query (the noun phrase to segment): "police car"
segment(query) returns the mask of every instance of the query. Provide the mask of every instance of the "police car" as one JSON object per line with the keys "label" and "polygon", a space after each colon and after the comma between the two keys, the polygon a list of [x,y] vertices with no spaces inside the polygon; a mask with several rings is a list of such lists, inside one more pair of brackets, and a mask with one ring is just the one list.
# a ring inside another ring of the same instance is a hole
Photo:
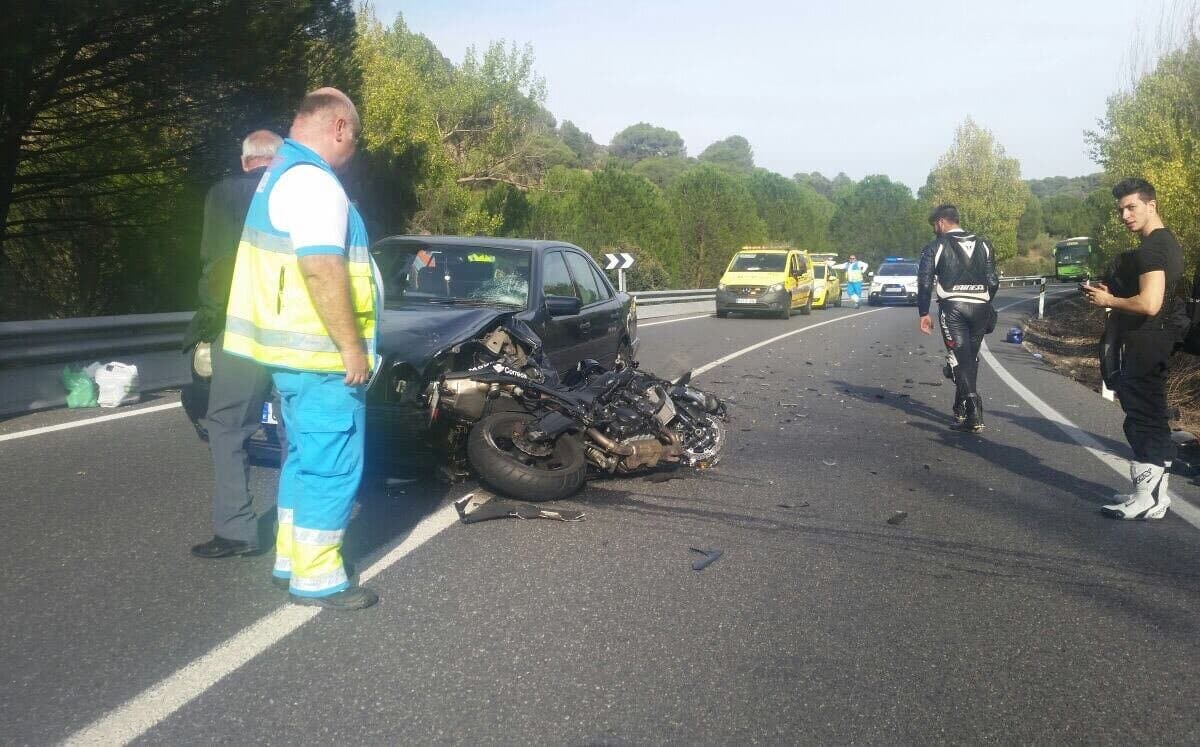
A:
{"label": "police car", "polygon": [[918,260],[904,257],[888,257],[879,265],[877,272],[873,275],[867,295],[867,303],[872,306],[896,303],[914,306],[917,302],[918,280]]}

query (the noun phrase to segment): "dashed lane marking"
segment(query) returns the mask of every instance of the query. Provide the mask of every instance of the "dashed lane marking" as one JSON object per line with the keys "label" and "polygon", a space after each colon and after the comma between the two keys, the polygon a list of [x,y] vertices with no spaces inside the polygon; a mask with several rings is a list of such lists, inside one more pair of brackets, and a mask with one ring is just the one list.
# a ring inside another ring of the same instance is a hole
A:
{"label": "dashed lane marking", "polygon": [[180,402],[173,402],[102,416],[53,425],[33,428],[8,434],[0,435],[0,442],[35,436],[53,432],[88,426],[100,423],[132,417],[178,408],[182,406]]}
{"label": "dashed lane marking", "polygon": [[[250,661],[318,615],[320,608],[285,605],[249,626],[201,656],[67,738],[66,745],[129,744]],[[457,513],[452,504],[447,504],[417,524],[405,539],[361,572],[360,581],[367,581],[395,564],[457,521]],[[752,351],[808,330],[851,319],[880,310],[872,310],[835,318],[800,328],[747,347],[694,370],[692,375],[699,375]]]}
{"label": "dashed lane marking", "polygon": [[[1108,451],[1089,433],[1080,428],[1071,421],[1032,392],[1006,370],[989,350],[985,341],[981,348],[981,356],[997,374],[1013,391],[1047,419],[1052,422],[1065,434],[1085,449],[1089,453],[1121,475],[1128,476],[1128,460],[1120,458]],[[1185,500],[1173,491],[1168,490],[1171,500],[1171,508],[1176,514],[1194,527],[1200,529],[1200,510]]]}

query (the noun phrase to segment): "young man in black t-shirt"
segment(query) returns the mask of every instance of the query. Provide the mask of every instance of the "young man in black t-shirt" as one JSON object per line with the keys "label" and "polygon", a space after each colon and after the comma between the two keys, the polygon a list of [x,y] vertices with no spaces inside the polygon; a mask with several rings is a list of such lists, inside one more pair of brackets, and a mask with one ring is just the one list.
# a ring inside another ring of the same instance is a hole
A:
{"label": "young man in black t-shirt", "polygon": [[1082,287],[1091,304],[1112,309],[1121,364],[1116,390],[1126,417],[1123,428],[1135,456],[1129,469],[1134,492],[1116,496],[1116,503],[1101,508],[1105,515],[1120,519],[1162,519],[1170,504],[1165,471],[1175,454],[1168,421],[1165,382],[1169,359],[1180,337],[1173,316],[1184,265],[1182,250],[1173,234],[1165,228],[1158,214],[1155,189],[1142,179],[1124,179],[1113,188],[1119,216],[1127,229],[1143,237],[1138,247],[1119,257],[1112,277],[1105,283]]}

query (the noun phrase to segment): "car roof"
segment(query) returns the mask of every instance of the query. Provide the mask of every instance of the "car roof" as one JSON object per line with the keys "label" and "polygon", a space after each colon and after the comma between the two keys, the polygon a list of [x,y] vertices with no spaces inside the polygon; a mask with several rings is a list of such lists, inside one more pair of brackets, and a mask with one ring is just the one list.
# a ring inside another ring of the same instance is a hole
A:
{"label": "car roof", "polygon": [[373,245],[391,241],[402,243],[417,243],[429,246],[440,246],[451,247],[458,246],[526,250],[535,250],[556,247],[578,247],[567,242],[559,241],[518,239],[482,236],[418,235],[391,235],[375,241]]}

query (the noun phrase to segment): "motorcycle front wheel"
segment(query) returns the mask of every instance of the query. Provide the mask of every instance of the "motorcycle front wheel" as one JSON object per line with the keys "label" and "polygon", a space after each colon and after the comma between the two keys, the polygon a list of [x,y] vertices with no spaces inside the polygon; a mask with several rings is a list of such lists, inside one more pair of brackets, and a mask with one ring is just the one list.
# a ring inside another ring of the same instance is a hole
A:
{"label": "motorcycle front wheel", "polygon": [[483,418],[472,429],[468,437],[467,458],[485,484],[509,496],[536,502],[554,500],[571,495],[581,487],[585,479],[587,466],[581,445],[569,435],[560,436],[551,446],[526,441],[523,435],[526,428],[536,420],[532,415],[515,412],[498,412]]}

